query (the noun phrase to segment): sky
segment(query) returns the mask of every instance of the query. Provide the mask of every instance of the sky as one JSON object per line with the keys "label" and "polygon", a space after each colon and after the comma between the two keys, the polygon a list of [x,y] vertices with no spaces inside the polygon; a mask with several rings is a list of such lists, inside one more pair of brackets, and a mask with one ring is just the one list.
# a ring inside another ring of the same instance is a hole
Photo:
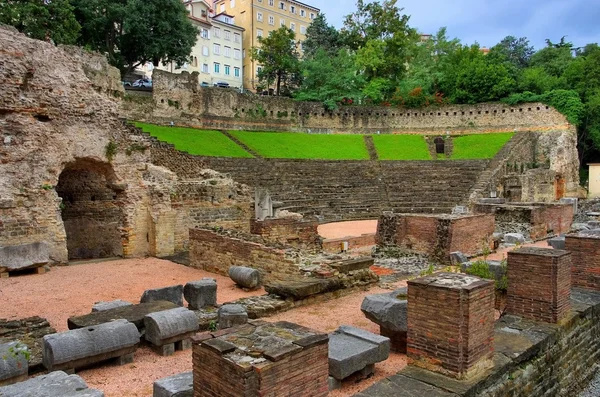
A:
{"label": "sky", "polygon": [[[446,26],[449,38],[459,38],[463,44],[472,44],[477,42],[483,47],[491,47],[507,36],[527,37],[535,48],[539,49],[545,46],[545,39],[549,39],[553,42],[559,42],[561,37],[567,35],[566,40],[572,42],[577,47],[590,43],[600,43],[600,0],[398,0],[397,6],[405,8],[403,13],[410,16],[409,25],[422,33],[435,34],[440,27]],[[326,15],[328,22],[338,28],[342,28],[344,16],[356,10],[355,0],[308,0],[304,2],[321,9]]]}

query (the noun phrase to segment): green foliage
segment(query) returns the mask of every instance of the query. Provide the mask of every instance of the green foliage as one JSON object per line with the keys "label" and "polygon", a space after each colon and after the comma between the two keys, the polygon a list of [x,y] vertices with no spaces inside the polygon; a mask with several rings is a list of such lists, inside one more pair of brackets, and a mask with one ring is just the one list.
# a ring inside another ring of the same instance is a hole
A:
{"label": "green foliage", "polygon": [[420,272],[420,275],[421,277],[431,275],[435,272],[435,268],[433,264],[430,263],[427,269],[424,270]]}
{"label": "green foliage", "polygon": [[108,161],[111,162],[114,158],[116,155],[118,150],[118,146],[115,142],[111,141],[106,145],[105,150],[105,155]]}
{"label": "green foliage", "polygon": [[129,156],[133,154],[135,152],[139,152],[143,153],[146,151],[147,147],[144,145],[136,143],[132,143],[126,150],[126,154]]}
{"label": "green foliage", "polygon": [[215,320],[211,320],[208,325],[208,330],[212,332],[217,331],[217,322]]}
{"label": "green foliage", "polygon": [[51,190],[55,187],[49,184],[44,184],[40,187],[44,190],[49,191],[47,190]]}
{"label": "green foliage", "polygon": [[374,144],[380,160],[430,160],[431,158],[427,145],[423,136],[417,135],[374,135],[373,138]]}
{"label": "green foliage", "polygon": [[194,155],[205,156],[251,158],[252,156],[220,132],[216,131],[201,130],[189,128],[171,127],[140,123],[135,123],[136,127],[142,128],[146,132],[160,140],[166,142],[173,144],[177,150],[183,151]]}
{"label": "green foliage", "polygon": [[489,265],[486,260],[478,260],[472,263],[465,271],[465,273],[478,277],[489,280],[495,280],[495,290],[506,291],[508,286],[507,267],[507,263],[505,258],[501,262],[502,274],[501,278],[497,280],[494,275],[491,271]]}
{"label": "green foliage", "polygon": [[72,0],[77,18],[82,27],[79,44],[96,51],[106,54],[110,63],[121,70],[122,75],[147,62],[155,64],[174,62],[179,66],[188,61],[191,50],[197,39],[197,30],[188,17],[188,12],[180,0],[154,0],[150,2],[142,0]]}
{"label": "green foliage", "polygon": [[232,135],[262,156],[268,158],[294,158],[340,160],[365,160],[370,157],[364,143],[362,135],[333,135],[290,133],[280,133],[237,131],[231,131]]}
{"label": "green foliage", "polygon": [[493,47],[492,47],[488,55],[491,59],[497,57],[500,62],[506,62],[518,69],[526,68],[529,64],[531,58],[535,51],[533,47],[529,44],[529,40],[525,37],[517,38],[513,36],[507,36],[499,43]]}
{"label": "green foliage", "polygon": [[306,30],[306,36],[302,46],[305,59],[311,59],[316,55],[318,51],[323,51],[330,56],[336,56],[342,47],[343,45],[340,34],[336,28],[327,24],[325,13],[319,13],[315,19],[311,23]]}
{"label": "green foliage", "polygon": [[51,40],[57,44],[75,44],[79,34],[81,27],[75,18],[74,11],[74,7],[70,4],[69,0],[54,0],[50,1],[40,0],[4,0],[0,2],[0,23],[7,24],[15,27],[20,31],[35,39],[44,40]]}
{"label": "green foliage", "polygon": [[13,346],[11,346],[8,350],[8,354],[5,356],[0,357],[1,359],[6,360],[10,357],[17,358],[22,357],[26,360],[29,361],[31,354],[28,349],[26,345],[20,342],[18,342]]}
{"label": "green foliage", "polygon": [[453,150],[451,159],[455,160],[462,159],[486,159],[493,158],[502,147],[510,140],[513,135],[512,131],[511,132],[501,133],[481,134],[461,136],[453,138]]}
{"label": "green foliage", "polygon": [[510,105],[515,105],[528,102],[541,102],[553,107],[566,116],[570,123],[578,126],[582,120],[585,111],[585,107],[577,93],[572,90],[555,90],[538,95],[528,92],[514,94],[503,100],[506,103]]}
{"label": "green foliage", "polygon": [[300,74],[300,63],[294,31],[282,25],[279,29],[271,31],[267,37],[257,37],[259,46],[251,48],[251,57],[260,64],[262,68],[258,75],[259,82],[265,86],[276,85],[276,95],[280,95],[283,86],[289,91],[297,84]]}

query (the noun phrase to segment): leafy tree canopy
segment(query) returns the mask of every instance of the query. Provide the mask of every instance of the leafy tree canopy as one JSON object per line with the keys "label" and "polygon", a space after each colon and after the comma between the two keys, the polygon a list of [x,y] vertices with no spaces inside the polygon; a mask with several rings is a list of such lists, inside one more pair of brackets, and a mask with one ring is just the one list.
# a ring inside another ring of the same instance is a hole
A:
{"label": "leafy tree canopy", "polygon": [[329,55],[336,56],[343,45],[339,31],[334,27],[327,24],[325,14],[320,13],[307,28],[306,33],[306,38],[303,43],[304,58],[311,58],[315,56],[318,50],[323,50]]}

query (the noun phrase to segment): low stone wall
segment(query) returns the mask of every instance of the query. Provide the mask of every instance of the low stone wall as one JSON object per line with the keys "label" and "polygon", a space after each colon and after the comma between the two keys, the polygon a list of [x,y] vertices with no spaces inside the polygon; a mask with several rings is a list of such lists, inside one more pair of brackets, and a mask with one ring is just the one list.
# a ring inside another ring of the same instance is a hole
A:
{"label": "low stone wall", "polygon": [[569,232],[574,216],[572,204],[543,203],[490,204],[478,203],[473,205],[473,212],[481,214],[494,214],[496,225],[496,231],[500,233],[518,232],[533,240],[537,240],[542,239],[550,235],[557,235]]}
{"label": "low stone wall", "polygon": [[460,251],[469,256],[473,256],[483,251],[485,247],[490,247],[492,235],[494,231],[494,217],[488,214],[459,216],[449,215],[421,215],[384,213],[379,219],[376,240],[378,245],[383,246],[390,245],[429,255],[431,259],[437,260],[441,263],[449,263],[449,252]]}
{"label": "low stone wall", "polygon": [[376,245],[376,234],[372,233],[373,234],[363,234],[360,236],[352,236],[340,238],[330,239],[323,240],[323,250],[326,252],[336,253],[341,252],[343,242],[348,242],[348,250],[371,247]]}
{"label": "low stone wall", "polygon": [[266,219],[261,221],[253,218],[250,222],[250,233],[259,235],[269,241],[315,251],[320,251],[322,248],[322,240],[318,233],[317,229],[319,224],[317,220],[307,220],[291,217],[287,218],[282,218]]}

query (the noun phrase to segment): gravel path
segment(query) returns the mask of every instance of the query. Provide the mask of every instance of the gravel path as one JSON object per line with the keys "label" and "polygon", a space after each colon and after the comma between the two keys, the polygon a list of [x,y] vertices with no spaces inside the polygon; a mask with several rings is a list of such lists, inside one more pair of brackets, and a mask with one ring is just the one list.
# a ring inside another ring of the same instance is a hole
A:
{"label": "gravel path", "polygon": [[378,220],[363,220],[361,221],[351,221],[330,223],[321,225],[318,226],[318,232],[324,239],[333,239],[354,236],[359,236],[363,234],[372,234],[376,233]]}

